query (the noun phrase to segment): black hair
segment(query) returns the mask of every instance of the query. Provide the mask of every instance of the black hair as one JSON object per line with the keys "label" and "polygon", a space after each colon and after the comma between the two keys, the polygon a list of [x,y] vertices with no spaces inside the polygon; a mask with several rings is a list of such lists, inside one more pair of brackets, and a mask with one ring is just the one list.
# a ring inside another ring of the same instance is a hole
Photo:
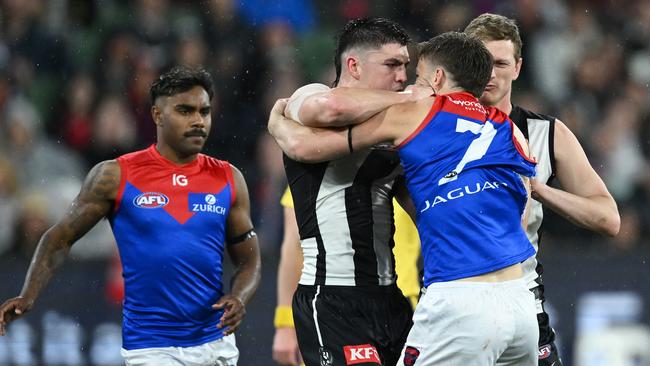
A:
{"label": "black hair", "polygon": [[419,61],[429,62],[431,66],[441,65],[460,88],[472,94],[477,98],[481,96],[491,76],[493,65],[493,60],[491,54],[479,39],[460,32],[445,32],[419,45]]}
{"label": "black hair", "polygon": [[194,87],[199,86],[203,87],[209,96],[210,100],[214,97],[214,92],[212,78],[209,72],[201,68],[193,68],[182,65],[178,65],[159,76],[152,84],[150,88],[150,100],[152,105],[155,104],[157,98],[161,96],[171,96],[188,91]]}
{"label": "black hair", "polygon": [[355,47],[363,46],[361,47],[381,48],[384,44],[397,43],[401,45],[407,45],[410,41],[410,37],[402,27],[394,21],[384,18],[359,18],[348,22],[342,29],[337,38],[337,44],[334,59],[336,74],[336,78],[333,85],[336,86],[340,79],[342,68],[342,54]]}

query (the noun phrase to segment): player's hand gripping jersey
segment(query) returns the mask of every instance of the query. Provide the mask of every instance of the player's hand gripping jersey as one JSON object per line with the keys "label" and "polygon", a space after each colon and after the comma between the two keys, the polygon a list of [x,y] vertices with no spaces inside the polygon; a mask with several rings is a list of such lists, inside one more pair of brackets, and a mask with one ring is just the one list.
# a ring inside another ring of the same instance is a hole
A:
{"label": "player's hand gripping jersey", "polygon": [[153,146],[145,150],[125,155],[117,159],[120,165],[122,176],[114,212],[110,220],[119,249],[124,271],[125,297],[123,309],[123,348],[128,349],[175,346],[187,347],[202,344],[222,337],[223,330],[216,327],[223,312],[210,308],[223,295],[222,282],[222,261],[226,235],[226,220],[235,195],[231,166],[226,162],[200,154],[195,161],[185,165],[176,165],[163,158]]}
{"label": "player's hand gripping jersey", "polygon": [[520,176],[534,176],[535,163],[525,157],[513,136],[513,125],[505,114],[494,108],[485,109],[472,95],[463,92],[437,96],[430,112],[416,131],[399,146],[399,152],[407,179],[408,188],[417,210],[417,224],[422,244],[425,267],[424,285],[479,275],[497,270],[521,262],[535,253],[520,224],[527,198],[525,186]]}

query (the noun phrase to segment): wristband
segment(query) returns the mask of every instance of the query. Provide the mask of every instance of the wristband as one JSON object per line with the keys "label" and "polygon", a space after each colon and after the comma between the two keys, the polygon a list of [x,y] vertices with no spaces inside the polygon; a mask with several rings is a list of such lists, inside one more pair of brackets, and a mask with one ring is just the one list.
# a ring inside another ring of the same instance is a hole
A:
{"label": "wristband", "polygon": [[351,154],[353,153],[352,136],[352,131],[353,125],[349,125],[348,127],[348,131],[347,138],[350,155]]}
{"label": "wristband", "polygon": [[275,309],[274,323],[274,327],[277,328],[289,327],[294,328],[294,322],[293,318],[292,309],[290,306],[277,306]]}

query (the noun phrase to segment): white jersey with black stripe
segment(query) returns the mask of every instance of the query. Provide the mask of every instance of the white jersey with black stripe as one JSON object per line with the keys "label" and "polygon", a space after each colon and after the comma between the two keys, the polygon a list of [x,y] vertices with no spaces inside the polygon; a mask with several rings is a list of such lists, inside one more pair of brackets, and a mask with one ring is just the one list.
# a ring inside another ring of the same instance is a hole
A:
{"label": "white jersey with black stripe", "polygon": [[395,180],[402,172],[397,154],[392,150],[376,148],[356,152],[344,158],[318,164],[305,164],[294,161],[285,156],[285,168],[294,202],[294,208],[299,228],[304,259],[303,270],[299,283],[305,285],[357,286],[362,285],[393,285],[396,280],[392,250],[394,229],[392,199]]}
{"label": "white jersey with black stripe", "polygon": [[[509,116],[513,121],[522,131],[528,140],[531,156],[535,158],[537,162],[536,175],[535,179],[541,182],[546,183],[550,182],[554,174],[554,160],[553,141],[555,122],[555,118],[553,117],[532,112],[518,106],[514,106]],[[527,231],[527,236],[537,252],[539,250],[540,232],[543,219],[543,209],[542,205],[539,201],[532,199],[529,211],[529,217]],[[541,266],[538,262],[536,256],[530,258],[523,263],[525,277],[530,289],[539,286],[539,276],[541,272]]]}

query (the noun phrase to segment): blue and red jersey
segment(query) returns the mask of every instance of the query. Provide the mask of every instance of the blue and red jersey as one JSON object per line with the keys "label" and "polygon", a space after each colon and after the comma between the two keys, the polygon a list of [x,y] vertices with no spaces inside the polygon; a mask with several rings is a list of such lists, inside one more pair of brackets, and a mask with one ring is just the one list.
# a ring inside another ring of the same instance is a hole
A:
{"label": "blue and red jersey", "polygon": [[226,238],[226,221],[236,193],[230,164],[201,154],[192,163],[177,165],[162,157],[153,145],[147,149],[124,155],[117,159],[121,169],[121,182],[113,213],[109,218],[119,249],[125,285],[125,297],[123,307],[123,346],[126,350],[155,347],[182,346],[187,347],[201,344],[223,337],[223,330],[216,327],[223,312],[210,308],[224,294],[222,282],[222,263]]}
{"label": "blue and red jersey", "polygon": [[448,281],[485,274],[523,261],[535,253],[521,225],[521,219],[527,200],[527,193],[520,175],[531,177],[535,172],[535,163],[526,158],[513,136],[513,124],[504,113],[494,108],[485,108],[470,93],[462,92],[437,96],[432,108],[422,123],[399,147],[399,154],[404,168],[408,188],[417,210],[417,225],[422,244],[425,287],[434,282]]}

